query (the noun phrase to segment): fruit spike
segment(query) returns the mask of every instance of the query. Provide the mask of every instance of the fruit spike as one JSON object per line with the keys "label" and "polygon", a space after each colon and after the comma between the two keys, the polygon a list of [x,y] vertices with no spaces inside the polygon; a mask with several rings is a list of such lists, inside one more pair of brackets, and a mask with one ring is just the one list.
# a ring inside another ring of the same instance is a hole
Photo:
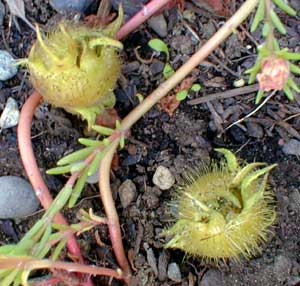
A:
{"label": "fruit spike", "polygon": [[176,208],[175,223],[172,227],[164,231],[164,235],[171,238],[165,247],[170,248],[178,248],[193,256],[200,256],[207,262],[217,263],[221,260],[229,259],[238,260],[242,256],[249,258],[261,251],[260,244],[266,241],[269,229],[276,217],[273,199],[271,192],[267,190],[267,178],[270,171],[276,164],[255,170],[254,169],[266,164],[260,163],[244,164],[240,165],[235,155],[227,149],[217,149],[217,151],[224,154],[226,159],[219,164],[213,163],[207,167],[196,170],[186,176],[188,181],[177,191],[176,198],[173,204]]}
{"label": "fruit spike", "polygon": [[69,112],[80,115],[88,121],[89,128],[93,125],[97,114],[104,112],[106,108],[112,108],[115,102],[115,97],[112,91],[120,74],[121,66],[121,60],[118,52],[123,48],[123,44],[114,38],[122,22],[123,16],[122,8],[120,6],[118,19],[103,28],[91,28],[79,23],[65,22],[59,23],[56,28],[49,33],[47,37],[42,37],[39,27],[36,25],[37,39],[31,50],[27,61],[21,61],[28,66],[30,73],[30,79],[34,87],[44,98],[48,102],[58,107],[62,107]]}

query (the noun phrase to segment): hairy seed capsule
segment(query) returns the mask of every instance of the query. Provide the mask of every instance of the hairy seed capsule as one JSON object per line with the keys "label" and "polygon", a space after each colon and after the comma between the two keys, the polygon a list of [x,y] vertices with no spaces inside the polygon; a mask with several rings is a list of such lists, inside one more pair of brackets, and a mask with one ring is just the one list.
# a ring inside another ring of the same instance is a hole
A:
{"label": "hairy seed capsule", "polygon": [[122,22],[122,11],[120,10],[119,17],[104,29],[98,29],[86,27],[87,26],[66,22],[60,23],[44,40],[37,26],[37,41],[32,48],[27,63],[29,68],[31,81],[35,89],[50,103],[58,107],[61,107],[72,113],[79,114],[83,116],[92,125],[96,115],[101,112],[106,107],[112,107],[115,102],[115,98],[112,92],[119,76],[121,63],[118,50],[122,48],[122,43],[114,39],[114,37]]}
{"label": "hairy seed capsule", "polygon": [[268,166],[257,170],[254,169],[265,164],[255,163],[239,166],[235,155],[226,149],[217,149],[224,154],[227,160],[220,165],[214,164],[205,169],[190,176],[187,185],[183,186],[177,193],[176,206],[177,210],[176,221],[172,227],[165,231],[164,235],[170,236],[171,240],[166,244],[166,248],[178,248],[189,254],[202,257],[205,261],[216,263],[227,258],[238,260],[241,255],[248,258],[260,251],[260,244],[266,240],[270,225],[275,221],[275,211],[271,193],[266,190],[268,173],[275,165]]}

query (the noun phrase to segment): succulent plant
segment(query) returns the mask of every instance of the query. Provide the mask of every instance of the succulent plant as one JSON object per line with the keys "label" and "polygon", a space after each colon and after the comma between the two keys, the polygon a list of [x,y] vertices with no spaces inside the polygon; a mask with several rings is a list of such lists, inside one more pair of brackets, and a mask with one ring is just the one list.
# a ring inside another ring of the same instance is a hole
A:
{"label": "succulent plant", "polygon": [[90,126],[94,123],[96,115],[102,112],[106,107],[111,108],[115,102],[115,98],[113,90],[120,73],[121,62],[118,50],[123,48],[122,43],[114,39],[116,33],[122,23],[123,15],[122,9],[120,9],[118,18],[113,22],[104,28],[91,28],[78,23],[66,22],[59,23],[57,27],[50,32],[47,37],[43,38],[37,25],[37,42],[33,45],[26,63],[29,68],[31,81],[34,87],[44,98],[48,102],[58,107],[62,107],[69,112],[80,115],[87,120]]}
{"label": "succulent plant", "polygon": [[268,239],[269,228],[274,221],[276,216],[272,194],[267,189],[267,180],[269,171],[274,168],[276,164],[254,170],[266,164],[262,163],[240,164],[234,154],[226,149],[217,149],[217,151],[223,153],[226,159],[219,164],[213,163],[209,166],[196,171],[191,175],[187,176],[187,182],[178,190],[175,201],[176,211],[175,224],[163,233],[172,238],[166,243],[166,248],[179,248],[188,254],[201,257],[207,262],[217,263],[228,258],[239,261],[240,255],[248,258],[261,251],[260,244]]}

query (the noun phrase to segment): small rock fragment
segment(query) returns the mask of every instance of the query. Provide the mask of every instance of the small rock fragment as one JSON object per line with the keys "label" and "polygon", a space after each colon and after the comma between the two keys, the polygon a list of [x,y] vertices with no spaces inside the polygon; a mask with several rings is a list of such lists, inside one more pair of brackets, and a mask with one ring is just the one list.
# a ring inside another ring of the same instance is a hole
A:
{"label": "small rock fragment", "polygon": [[153,177],[153,181],[154,185],[158,186],[161,190],[167,190],[171,188],[174,184],[175,183],[175,179],[171,172],[170,173],[169,169],[163,166],[158,166],[158,167],[155,172]]}
{"label": "small rock fragment", "polygon": [[57,12],[72,11],[82,13],[86,11],[94,1],[95,0],[50,0],[50,4]]}
{"label": "small rock fragment", "polygon": [[135,184],[130,180],[128,179],[122,183],[118,190],[119,195],[122,206],[124,208],[128,207],[133,201],[136,197],[137,193]]}
{"label": "small rock fragment", "polygon": [[39,202],[35,194],[33,189],[29,183],[23,179],[19,177],[13,176],[2,176],[0,179],[0,219],[16,218],[20,218],[30,214],[37,210]]}
{"label": "small rock fragment", "polygon": [[292,266],[292,261],[287,257],[283,255],[277,255],[274,260],[274,266],[273,270],[276,277],[278,281],[282,282],[286,280],[290,277],[290,273]]}
{"label": "small rock fragment", "polygon": [[169,279],[175,282],[177,282],[177,283],[182,281],[182,279],[180,269],[177,263],[174,262],[169,264],[167,274]]}
{"label": "small rock fragment", "polygon": [[167,276],[167,268],[169,260],[170,257],[168,252],[165,250],[164,250],[160,253],[158,263],[158,280],[162,282],[166,280]]}
{"label": "small rock fragment", "polygon": [[283,145],[282,149],[283,153],[287,154],[288,155],[294,155],[299,156],[300,154],[300,141],[299,141],[295,139],[292,139]]}
{"label": "small rock fragment", "polygon": [[254,122],[247,122],[247,128],[248,132],[247,132],[250,137],[258,138],[262,138],[264,134],[263,128],[258,124]]}
{"label": "small rock fragment", "polygon": [[144,243],[144,248],[147,254],[147,261],[149,265],[152,269],[156,277],[158,275],[158,271],[156,259],[152,248],[150,247],[149,247],[148,243]]}
{"label": "small rock fragment", "polygon": [[7,80],[13,77],[17,74],[18,70],[17,66],[13,65],[15,64],[15,60],[13,58],[7,51],[1,50],[0,51],[0,80],[3,81]]}
{"label": "small rock fragment", "polygon": [[163,71],[164,67],[165,66],[163,62],[159,61],[153,61],[150,66],[150,70],[152,74],[152,75],[156,75],[159,74]]}
{"label": "small rock fragment", "polygon": [[224,286],[225,284],[222,278],[221,272],[219,270],[211,269],[204,274],[204,275],[199,285],[200,286],[216,286],[216,285],[220,286]]}
{"label": "small rock fragment", "polygon": [[161,37],[163,38],[167,36],[167,24],[164,16],[162,15],[164,14],[160,14],[156,16],[152,16],[148,21],[148,23],[151,29],[155,32]]}
{"label": "small rock fragment", "polygon": [[5,129],[13,127],[17,125],[19,120],[19,112],[17,103],[12,97],[8,98],[6,105],[1,115],[0,120],[0,131],[3,129]]}

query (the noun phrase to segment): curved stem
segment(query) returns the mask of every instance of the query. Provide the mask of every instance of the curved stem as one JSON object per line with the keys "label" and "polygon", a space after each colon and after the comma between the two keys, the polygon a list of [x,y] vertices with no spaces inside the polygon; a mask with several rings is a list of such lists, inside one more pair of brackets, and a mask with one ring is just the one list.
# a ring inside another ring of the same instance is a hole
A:
{"label": "curved stem", "polygon": [[[243,22],[246,17],[251,13],[258,3],[258,0],[247,0],[240,8],[208,42],[198,51],[180,68],[176,72],[173,76],[163,83],[140,104],[125,117],[121,124],[121,130],[126,131],[135,123],[161,99],[177,85],[216,48],[228,37],[239,24]],[[101,179],[99,182],[100,193],[108,220],[109,230],[114,252],[120,266],[125,273],[123,274],[129,273],[130,269],[123,248],[119,220],[114,203],[110,187],[110,169],[113,155],[118,146],[119,140],[115,140],[109,148],[100,165],[99,175]]]}
{"label": "curved stem", "polygon": [[[26,101],[21,110],[19,123],[18,128],[18,142],[21,159],[28,178],[31,183],[36,194],[41,204],[44,209],[48,209],[53,201],[52,197],[42,177],[34,155],[31,140],[31,125],[35,108],[38,106],[42,98],[37,92],[34,92]],[[67,245],[70,253],[75,256],[79,258],[80,261],[84,261],[81,255],[79,246],[73,235],[68,242]],[[67,224],[67,223],[63,216],[59,212],[54,218],[55,223],[62,224]]]}
{"label": "curved stem", "polygon": [[124,38],[133,31],[137,28],[149,18],[168,4],[172,0],[153,0],[146,4],[143,8],[143,9],[136,14],[127,22],[121,27],[116,36],[117,39],[122,39]]}

